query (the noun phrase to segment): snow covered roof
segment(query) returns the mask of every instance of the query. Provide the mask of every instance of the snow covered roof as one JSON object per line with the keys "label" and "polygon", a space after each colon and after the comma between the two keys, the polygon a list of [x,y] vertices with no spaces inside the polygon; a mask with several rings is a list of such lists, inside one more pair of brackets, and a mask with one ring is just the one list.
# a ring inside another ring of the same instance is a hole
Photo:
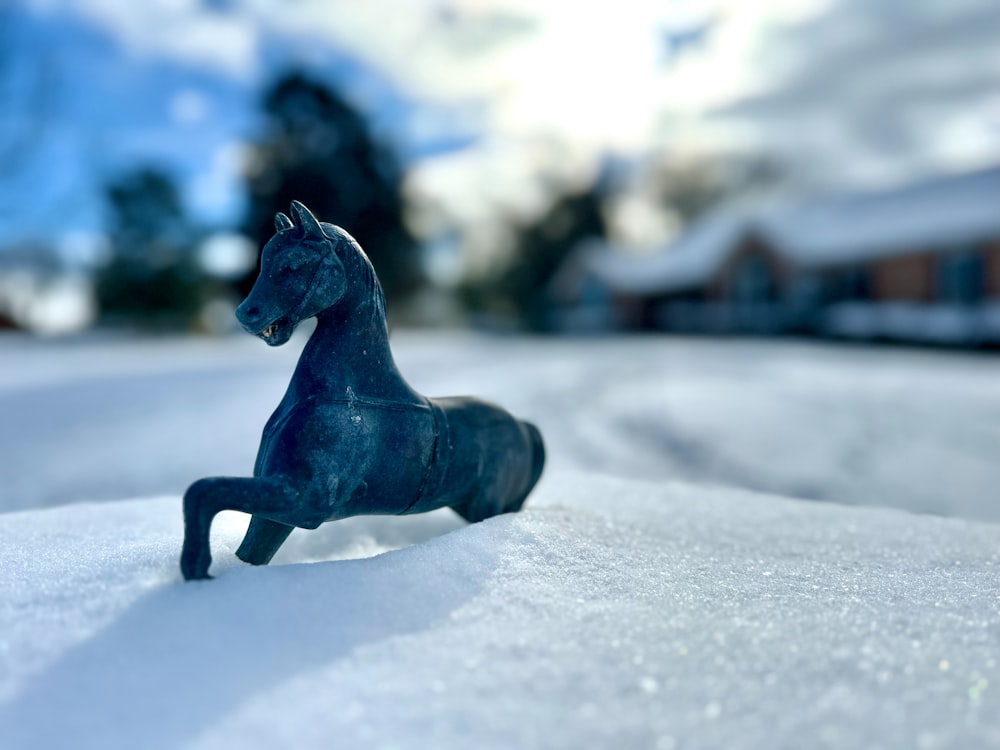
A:
{"label": "snow covered roof", "polygon": [[822,267],[919,251],[959,246],[992,237],[1000,238],[1000,166],[982,171],[932,180],[882,192],[851,192],[753,207],[725,208],[697,222],[662,252],[649,258],[631,259],[609,251],[592,259],[591,268],[614,289],[635,293],[667,292],[698,287],[709,280],[743,237],[752,232],[762,237],[774,250],[800,267]]}
{"label": "snow covered roof", "polygon": [[879,193],[857,193],[821,198],[791,205],[759,219],[758,226],[779,252],[804,265],[824,265],[880,257],[922,249],[940,249],[1000,236],[1000,166],[988,170],[929,181]]}
{"label": "snow covered roof", "polygon": [[589,267],[615,290],[637,294],[673,292],[700,286],[707,281],[747,230],[749,216],[729,212],[716,214],[703,221],[697,222],[661,253],[641,257],[629,256],[606,247],[604,252],[593,254],[589,259]]}

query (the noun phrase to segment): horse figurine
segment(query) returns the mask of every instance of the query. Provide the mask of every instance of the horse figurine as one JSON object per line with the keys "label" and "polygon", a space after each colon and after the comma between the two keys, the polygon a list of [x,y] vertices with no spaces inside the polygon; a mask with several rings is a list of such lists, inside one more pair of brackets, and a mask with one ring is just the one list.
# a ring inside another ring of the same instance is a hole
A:
{"label": "horse figurine", "polygon": [[519,509],[541,475],[545,453],[541,436],[535,425],[516,419],[497,405],[466,397],[430,399],[410,388],[397,369],[389,345],[383,292],[370,262],[358,243],[342,228],[319,221],[297,200],[290,205],[294,222],[282,212],[275,215],[276,232],[263,249],[260,275],[235,314],[243,327],[273,347],[286,343],[299,322],[315,315],[319,322],[301,355],[285,395],[264,427],[252,478],[216,477],[196,480],[183,495],[184,539],[180,565],[185,580],[210,578],[210,527],[216,514],[227,509],[253,514],[248,529],[236,555],[253,566],[267,564],[294,527],[314,529],[325,522],[363,514],[413,514],[449,506],[470,523]]}

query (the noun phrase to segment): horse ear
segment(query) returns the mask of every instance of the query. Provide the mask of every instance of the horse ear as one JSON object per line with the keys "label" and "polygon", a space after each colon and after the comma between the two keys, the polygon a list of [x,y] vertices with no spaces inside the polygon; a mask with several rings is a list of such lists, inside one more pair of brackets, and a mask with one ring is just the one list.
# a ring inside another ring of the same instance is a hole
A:
{"label": "horse ear", "polygon": [[322,237],[323,232],[318,221],[308,208],[298,201],[292,201],[291,206],[291,212],[297,223],[304,231],[306,235],[310,235]]}
{"label": "horse ear", "polygon": [[294,226],[291,219],[288,216],[281,212],[276,212],[274,219],[275,230],[279,232],[290,229]]}

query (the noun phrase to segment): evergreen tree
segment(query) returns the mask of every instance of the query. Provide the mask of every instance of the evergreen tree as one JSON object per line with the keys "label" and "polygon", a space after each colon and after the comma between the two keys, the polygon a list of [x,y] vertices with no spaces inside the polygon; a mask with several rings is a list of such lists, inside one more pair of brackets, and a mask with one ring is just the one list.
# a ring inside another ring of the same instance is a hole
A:
{"label": "evergreen tree", "polygon": [[201,281],[194,255],[196,236],[184,213],[176,186],[169,176],[156,168],[143,167],[126,173],[108,185],[106,194],[110,210],[109,234],[111,246],[111,259],[98,275],[97,294],[102,316],[105,320],[115,320],[162,326],[188,325],[201,305]]}
{"label": "evergreen tree", "polygon": [[520,232],[516,258],[499,280],[498,291],[511,304],[525,326],[533,330],[547,330],[549,326],[549,310],[548,287],[560,267],[581,242],[589,238],[598,238],[606,236],[606,227],[602,212],[602,197],[596,186],[582,191],[562,196],[537,221]]}
{"label": "evergreen tree", "polygon": [[[375,141],[364,119],[342,98],[322,83],[299,71],[282,76],[264,93],[262,105],[267,122],[263,136],[253,149],[248,181],[249,201],[245,231],[262,247],[274,232],[273,217],[276,211],[286,211],[293,198],[303,202],[321,219],[341,226],[357,239],[371,259],[389,298],[398,297],[414,290],[422,281],[416,246],[403,221],[404,207],[400,192],[401,172],[393,153]],[[248,292],[259,268],[241,282],[241,292]]]}

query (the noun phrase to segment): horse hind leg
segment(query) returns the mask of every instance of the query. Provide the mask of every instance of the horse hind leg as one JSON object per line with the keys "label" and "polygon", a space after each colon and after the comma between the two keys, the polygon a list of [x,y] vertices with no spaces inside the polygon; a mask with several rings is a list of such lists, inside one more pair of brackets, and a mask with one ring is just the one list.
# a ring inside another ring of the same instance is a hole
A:
{"label": "horse hind leg", "polygon": [[274,555],[290,534],[294,527],[256,515],[252,517],[244,539],[236,552],[237,557],[248,564],[257,565],[265,565],[269,563]]}
{"label": "horse hind leg", "polygon": [[[531,422],[519,421],[518,426],[526,439],[521,448],[528,453],[524,480],[515,485],[513,489],[481,492],[476,496],[465,502],[449,506],[471,524],[500,514],[519,512],[541,475],[545,461],[545,451],[544,444],[540,431]],[[509,462],[505,460],[498,469],[501,473],[507,470]]]}

